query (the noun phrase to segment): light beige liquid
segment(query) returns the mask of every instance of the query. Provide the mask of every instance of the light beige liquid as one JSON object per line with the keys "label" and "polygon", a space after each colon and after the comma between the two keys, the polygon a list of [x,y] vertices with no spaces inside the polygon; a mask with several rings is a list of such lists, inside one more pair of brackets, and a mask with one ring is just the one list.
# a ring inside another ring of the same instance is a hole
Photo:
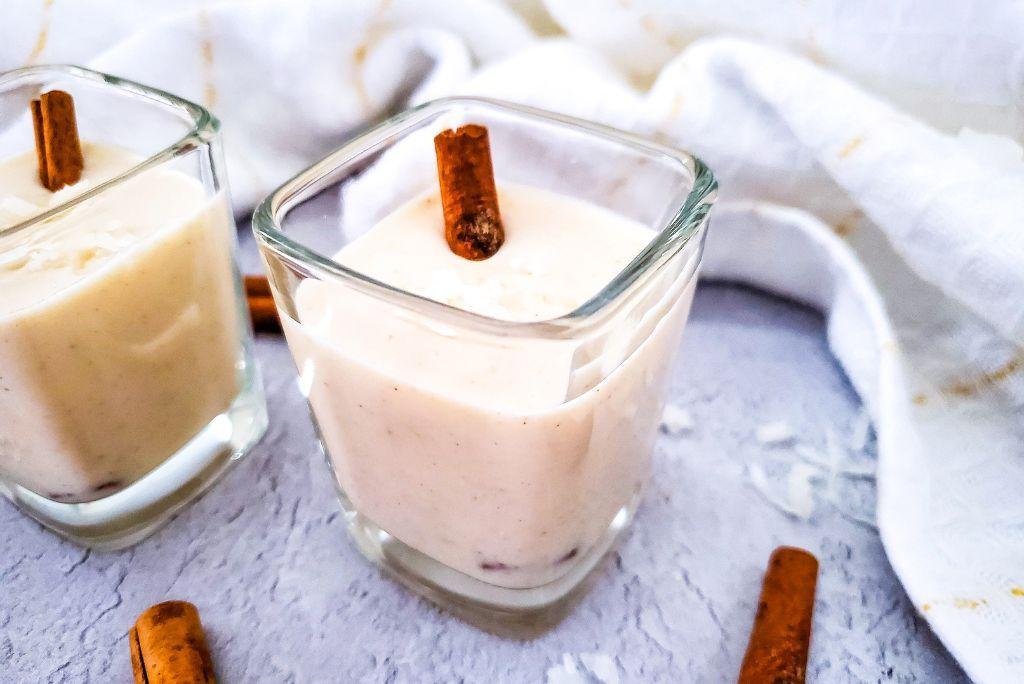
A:
{"label": "light beige liquid", "polygon": [[[132,483],[163,462],[230,404],[238,391],[239,331],[231,262],[231,221],[221,196],[210,198],[196,179],[177,171],[161,168],[146,171],[39,225],[0,239],[0,476],[57,501],[77,502],[98,499]],[[29,153],[0,162],[0,227],[11,226],[115,176],[141,161],[137,156],[118,148],[84,145],[86,169],[82,181],[57,193],[48,192],[37,180],[35,154]]]}
{"label": "light beige liquid", "polygon": [[[672,295],[638,348],[614,369],[573,393],[580,341],[481,338],[383,303],[337,283],[307,280],[296,291],[298,322],[286,317],[284,328],[340,484],[358,511],[409,546],[481,580],[508,587],[536,586],[559,576],[605,532],[618,511],[628,505],[646,480],[672,353],[692,297],[692,285]],[[502,185],[499,201],[506,229],[506,244],[488,261],[471,262],[452,254],[445,242],[439,200],[431,193],[399,208],[335,256],[338,262],[393,286],[479,314],[511,321],[538,321],[566,314],[600,291],[655,235],[645,226],[591,204],[535,188]],[[619,325],[642,327],[623,319]]]}

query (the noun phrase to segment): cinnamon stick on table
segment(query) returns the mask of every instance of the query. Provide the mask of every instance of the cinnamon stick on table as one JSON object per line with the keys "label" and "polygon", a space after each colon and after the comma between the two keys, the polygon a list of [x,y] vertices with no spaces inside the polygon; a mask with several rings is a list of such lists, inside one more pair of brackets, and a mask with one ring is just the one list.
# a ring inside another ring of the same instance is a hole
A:
{"label": "cinnamon stick on table", "polygon": [[487,129],[479,125],[471,124],[443,131],[434,138],[446,239],[452,252],[466,259],[482,260],[494,255],[503,244],[505,236],[499,210]]}
{"label": "cinnamon stick on table", "polygon": [[193,604],[182,601],[168,601],[150,607],[141,614],[129,634],[129,643],[135,684],[216,684],[212,661],[197,610]]}
{"label": "cinnamon stick on table", "polygon": [[816,558],[807,551],[792,547],[779,547],[772,554],[766,572],[749,643],[741,668],[738,684],[796,684],[804,682],[811,635],[811,630],[818,565]]}
{"label": "cinnamon stick on table", "polygon": [[273,299],[268,280],[265,276],[251,275],[246,275],[244,279],[248,306],[253,326],[256,332],[280,333],[282,329],[280,319]]}
{"label": "cinnamon stick on table", "polygon": [[73,98],[67,93],[58,89],[41,94],[40,98],[32,100],[31,104],[40,182],[51,191],[56,191],[67,185],[74,184],[80,179],[84,166],[84,159],[79,139]]}

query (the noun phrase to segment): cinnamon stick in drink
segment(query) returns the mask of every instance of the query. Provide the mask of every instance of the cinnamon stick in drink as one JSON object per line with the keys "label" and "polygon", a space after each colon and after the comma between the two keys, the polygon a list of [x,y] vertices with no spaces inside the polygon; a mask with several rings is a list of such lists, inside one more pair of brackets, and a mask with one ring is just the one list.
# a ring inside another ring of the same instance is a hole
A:
{"label": "cinnamon stick in drink", "polygon": [[791,547],[779,547],[772,554],[766,572],[748,647],[741,668],[737,684],[797,684],[804,683],[810,642],[818,563],[813,555],[802,549]]}
{"label": "cinnamon stick in drink", "polygon": [[434,138],[446,238],[451,251],[465,259],[480,260],[491,258],[503,244],[505,235],[499,210],[487,128],[479,125],[471,124],[443,131]]}
{"label": "cinnamon stick in drink", "polygon": [[213,665],[197,609],[193,604],[182,601],[168,601],[152,606],[142,613],[129,634],[129,640],[135,684],[216,684]]}
{"label": "cinnamon stick in drink", "polygon": [[79,139],[74,103],[70,94],[58,89],[41,94],[40,98],[32,100],[31,104],[40,182],[51,191],[56,191],[67,185],[76,183],[81,177],[84,166],[84,159]]}

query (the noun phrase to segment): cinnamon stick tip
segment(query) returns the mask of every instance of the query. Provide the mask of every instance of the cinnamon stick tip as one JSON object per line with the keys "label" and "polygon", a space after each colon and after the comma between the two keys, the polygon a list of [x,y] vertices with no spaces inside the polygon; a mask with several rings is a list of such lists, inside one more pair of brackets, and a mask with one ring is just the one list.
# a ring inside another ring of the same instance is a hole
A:
{"label": "cinnamon stick tip", "polygon": [[435,142],[438,137],[444,140],[449,140],[464,136],[475,139],[483,137],[488,135],[488,128],[479,124],[464,124],[453,128],[449,127],[442,130],[435,136]]}
{"label": "cinnamon stick tip", "polygon": [[139,617],[136,623],[136,628],[141,622],[146,621],[155,626],[158,626],[171,619],[186,617],[190,619],[194,619],[198,621],[198,610],[195,605],[189,602],[177,600],[171,600],[156,604],[146,609]]}
{"label": "cinnamon stick tip", "polygon": [[466,124],[454,129],[450,128],[443,130],[434,137],[438,176],[445,229],[445,238],[452,252],[468,260],[482,260],[493,256],[504,243],[505,236],[499,208],[487,127],[477,124]]}
{"label": "cinnamon stick tip", "polygon": [[815,555],[809,551],[800,547],[788,546],[779,546],[773,550],[770,558],[773,560],[777,559],[781,560],[805,563],[813,565],[816,569],[818,565],[818,561]]}
{"label": "cinnamon stick tip", "polygon": [[769,559],[769,572],[774,568],[783,568],[790,573],[798,573],[806,582],[816,579],[819,568],[818,559],[810,552],[799,547],[781,546],[773,551]]}

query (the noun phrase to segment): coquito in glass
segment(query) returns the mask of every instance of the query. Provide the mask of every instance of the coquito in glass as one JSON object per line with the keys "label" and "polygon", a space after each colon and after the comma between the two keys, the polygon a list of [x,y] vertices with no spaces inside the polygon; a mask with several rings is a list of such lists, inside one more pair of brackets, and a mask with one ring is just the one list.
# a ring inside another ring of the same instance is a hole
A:
{"label": "coquito in glass", "polygon": [[[512,615],[546,610],[570,596],[630,520],[650,471],[650,457],[679,336],[690,306],[714,182],[700,162],[684,154],[616,131],[502,103],[461,98],[438,101],[401,115],[357,139],[278,190],[257,210],[255,226],[298,371],[349,516],[350,530],[363,552],[422,594],[465,613]],[[476,261],[455,254],[447,243],[432,139],[439,131],[466,123],[484,126],[489,132],[505,240],[491,257]]]}
{"label": "coquito in glass", "polygon": [[[0,75],[0,96],[6,109],[20,112],[0,134],[0,346],[0,489],[31,515],[74,541],[101,548],[121,547],[143,537],[209,485],[262,435],[266,424],[265,407],[249,349],[251,339],[234,265],[234,225],[221,177],[216,121],[200,107],[136,84],[74,67],[37,67]],[[52,92],[73,92],[84,165],[79,178],[55,190],[43,185],[43,155],[32,150],[31,100]]]}

